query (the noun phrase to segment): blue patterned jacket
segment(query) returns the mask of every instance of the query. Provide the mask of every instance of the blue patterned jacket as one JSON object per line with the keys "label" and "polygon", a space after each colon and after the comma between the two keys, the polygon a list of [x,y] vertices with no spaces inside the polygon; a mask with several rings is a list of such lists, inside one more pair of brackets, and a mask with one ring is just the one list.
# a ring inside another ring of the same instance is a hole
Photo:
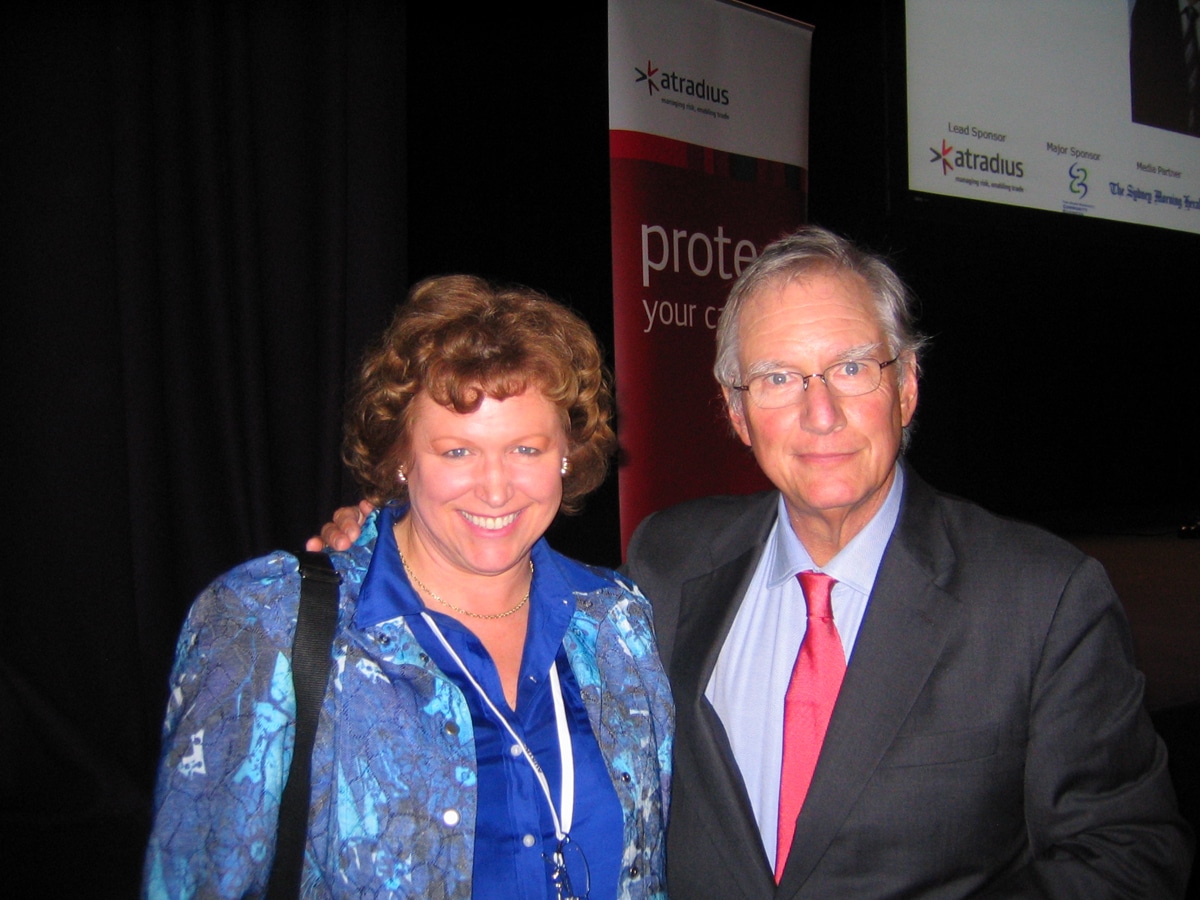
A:
{"label": "blue patterned jacket", "polygon": [[[352,620],[374,541],[331,556],[342,578],[339,621],[332,648],[332,674],[323,705],[313,759],[313,794],[302,892],[305,897],[470,898],[476,801],[472,719],[465,697],[430,660],[400,617],[359,631]],[[279,552],[241,565],[214,582],[195,602],[179,639],[164,730],[164,749],[155,796],[155,819],[145,865],[143,895],[153,898],[261,896],[273,857],[279,798],[292,753],[294,704],[289,658],[299,594],[298,564],[292,555]],[[585,569],[609,582],[609,587],[576,594],[576,610],[563,643],[624,813],[624,847],[619,894],[620,898],[665,898],[665,827],[669,794],[673,714],[668,684],[656,654],[649,605],[634,585],[609,570]],[[586,568],[546,548],[567,579]]]}

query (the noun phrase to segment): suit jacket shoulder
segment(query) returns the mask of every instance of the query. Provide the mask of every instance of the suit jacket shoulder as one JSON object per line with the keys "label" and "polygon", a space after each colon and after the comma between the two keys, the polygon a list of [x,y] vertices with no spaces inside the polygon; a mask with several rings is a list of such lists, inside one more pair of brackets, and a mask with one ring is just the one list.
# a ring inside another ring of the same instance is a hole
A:
{"label": "suit jacket shoulder", "polygon": [[717,496],[688,501],[648,516],[637,528],[629,544],[625,569],[651,602],[660,651],[665,666],[669,667],[685,584],[726,565],[744,554],[750,554],[750,563],[755,563],[776,518],[779,495],[775,490],[747,496]]}
{"label": "suit jacket shoulder", "polygon": [[631,569],[647,567],[653,570],[696,571],[719,565],[744,551],[746,547],[763,540],[774,521],[779,494],[775,490],[744,496],[714,496],[688,501],[650,515],[638,527],[630,543],[628,564]]}
{"label": "suit jacket shoulder", "polygon": [[909,553],[939,581],[948,571],[980,568],[992,571],[1019,568],[1020,581],[1027,581],[1032,571],[1045,575],[1052,571],[1070,572],[1087,560],[1086,555],[1066,541],[1036,526],[997,515],[970,501],[934,490],[911,470],[906,469],[907,484],[903,504],[890,550]]}

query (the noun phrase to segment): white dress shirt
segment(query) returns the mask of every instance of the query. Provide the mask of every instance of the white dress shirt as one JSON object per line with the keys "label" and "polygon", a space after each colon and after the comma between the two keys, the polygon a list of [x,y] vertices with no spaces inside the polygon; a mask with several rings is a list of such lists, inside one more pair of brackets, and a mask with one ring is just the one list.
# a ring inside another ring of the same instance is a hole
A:
{"label": "white dress shirt", "polygon": [[817,566],[790,526],[782,494],[777,519],[705,691],[723,724],[748,793],[770,865],[775,866],[779,794],[782,756],[784,697],[807,624],[806,605],[796,574],[811,569],[828,574],[837,581],[830,601],[848,665],[882,558],[897,520],[904,484],[904,472],[900,465],[886,500],[867,525],[824,567]]}

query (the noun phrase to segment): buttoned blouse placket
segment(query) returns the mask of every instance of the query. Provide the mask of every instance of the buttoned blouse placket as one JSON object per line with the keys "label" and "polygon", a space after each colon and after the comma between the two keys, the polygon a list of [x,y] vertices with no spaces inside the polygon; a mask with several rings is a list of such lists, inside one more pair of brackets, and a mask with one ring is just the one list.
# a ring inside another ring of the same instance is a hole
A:
{"label": "buttoned blouse placket", "polygon": [[486,705],[509,734],[530,766],[543,793],[553,821],[558,845],[554,855],[554,880],[561,900],[575,897],[567,874],[564,853],[573,821],[574,803],[574,764],[573,751],[561,686],[556,664],[553,660],[548,673],[552,696],[561,766],[560,792],[561,808],[556,808],[548,782],[541,766],[525,742],[476,679],[446,638],[432,617],[425,611],[421,616],[446,651]]}

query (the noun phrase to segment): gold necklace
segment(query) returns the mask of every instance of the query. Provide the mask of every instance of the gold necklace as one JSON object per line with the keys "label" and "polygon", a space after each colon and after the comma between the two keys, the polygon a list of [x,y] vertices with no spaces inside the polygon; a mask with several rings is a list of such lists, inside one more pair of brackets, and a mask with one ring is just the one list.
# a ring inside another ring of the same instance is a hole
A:
{"label": "gold necklace", "polygon": [[[518,604],[506,611],[494,614],[482,614],[470,611],[457,606],[444,599],[434,592],[419,579],[410,567],[403,555],[397,547],[402,565],[410,580],[423,592],[439,603],[460,614],[473,618],[488,620],[498,620],[514,614],[523,608],[531,598],[529,589]],[[534,566],[531,558],[529,564],[531,580],[530,587],[531,589]]]}

